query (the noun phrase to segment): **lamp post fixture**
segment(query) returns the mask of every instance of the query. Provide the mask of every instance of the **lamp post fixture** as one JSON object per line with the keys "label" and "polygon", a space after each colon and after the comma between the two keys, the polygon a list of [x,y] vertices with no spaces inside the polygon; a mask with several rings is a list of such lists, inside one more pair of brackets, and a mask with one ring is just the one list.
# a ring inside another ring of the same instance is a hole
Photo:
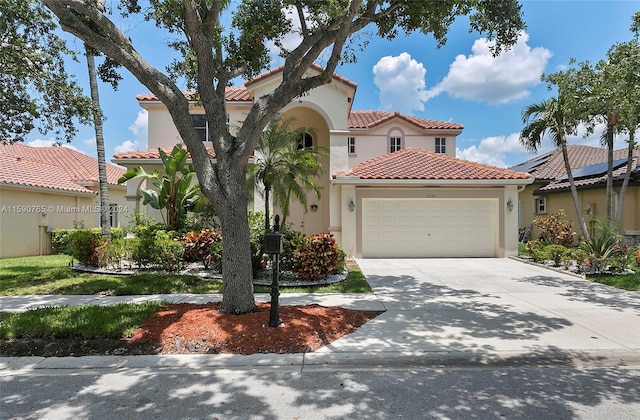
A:
{"label": "lamp post fixture", "polygon": [[272,256],[273,265],[272,269],[273,271],[271,288],[270,319],[269,323],[270,327],[277,327],[283,324],[279,317],[278,310],[279,304],[278,300],[279,294],[279,286],[278,281],[280,273],[279,272],[279,256],[283,251],[283,235],[278,232],[280,227],[279,223],[280,219],[279,215],[276,215],[273,232],[267,233],[265,235],[265,244],[264,248],[266,253]]}

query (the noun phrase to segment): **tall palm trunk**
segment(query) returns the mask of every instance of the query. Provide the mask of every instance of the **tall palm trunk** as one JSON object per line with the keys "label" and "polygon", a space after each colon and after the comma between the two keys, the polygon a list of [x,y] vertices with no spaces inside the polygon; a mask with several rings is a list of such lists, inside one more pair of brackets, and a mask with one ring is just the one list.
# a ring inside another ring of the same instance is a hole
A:
{"label": "tall palm trunk", "polygon": [[270,228],[270,194],[271,186],[269,185],[265,185],[264,188],[264,198],[265,226],[265,233],[269,232]]}
{"label": "tall palm trunk", "polygon": [[612,217],[613,186],[613,146],[614,148],[613,139],[613,122],[610,120],[607,127],[606,137],[607,147],[607,168],[606,191],[606,220],[611,223]]}
{"label": "tall palm trunk", "polygon": [[85,54],[87,62],[89,77],[91,97],[94,106],[93,117],[96,139],[98,168],[100,212],[100,222],[102,237],[109,240],[111,235],[109,216],[109,203],[106,164],[105,149],[103,132],[102,115],[100,104],[95,64],[95,58],[90,49],[85,46]]}
{"label": "tall palm trunk", "polygon": [[582,207],[580,203],[577,191],[571,169],[568,153],[566,141],[563,140],[561,143],[561,147],[565,168],[570,185],[571,192],[576,212],[582,235],[585,241],[590,241],[590,235],[585,222],[584,217],[582,213]]}
{"label": "tall palm trunk", "polygon": [[631,128],[629,131],[628,149],[626,171],[620,193],[619,195],[615,218],[615,222],[616,226],[620,227],[625,195],[629,183],[632,170],[633,166],[633,152],[635,148],[635,129]]}

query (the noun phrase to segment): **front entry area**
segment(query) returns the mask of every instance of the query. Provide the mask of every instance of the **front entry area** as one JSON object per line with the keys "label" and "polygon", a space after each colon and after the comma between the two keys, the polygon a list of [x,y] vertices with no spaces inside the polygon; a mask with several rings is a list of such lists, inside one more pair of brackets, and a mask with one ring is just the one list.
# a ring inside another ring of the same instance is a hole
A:
{"label": "front entry area", "polygon": [[494,198],[480,199],[476,198],[462,199],[386,198],[362,198],[362,257],[367,258],[420,258],[465,257],[497,257],[499,224],[498,200]]}

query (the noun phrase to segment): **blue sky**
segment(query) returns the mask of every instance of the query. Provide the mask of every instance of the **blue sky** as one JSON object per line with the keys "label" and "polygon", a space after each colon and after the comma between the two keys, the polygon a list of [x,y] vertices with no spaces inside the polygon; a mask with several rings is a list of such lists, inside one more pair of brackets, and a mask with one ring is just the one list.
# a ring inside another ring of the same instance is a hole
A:
{"label": "blue sky", "polygon": [[[457,156],[464,159],[502,167],[514,165],[532,157],[518,143],[523,107],[552,96],[540,79],[541,73],[550,73],[566,68],[570,58],[594,63],[606,57],[606,52],[614,43],[628,41],[633,37],[629,29],[632,14],[640,10],[640,1],[526,0],[522,2],[527,28],[514,49],[493,59],[487,49],[487,40],[480,34],[467,32],[466,19],[461,18],[453,25],[446,45],[438,50],[432,37],[419,34],[402,35],[391,42],[372,37],[366,50],[359,54],[357,63],[340,66],[336,72],[358,84],[353,109],[399,111],[409,115],[463,124],[465,128],[457,140]],[[108,159],[116,152],[147,148],[146,116],[134,98],[138,94],[149,91],[123,69],[124,79],[118,91],[113,91],[109,85],[100,84],[100,98],[106,118],[104,129]],[[157,32],[153,26],[140,20],[115,21],[132,39],[135,47],[154,65],[163,68],[169,61],[170,56],[165,47],[168,36]],[[95,137],[92,127],[81,126],[77,136],[70,146],[95,157]],[[88,90],[85,61],[68,64],[79,83]],[[569,139],[570,143],[599,146],[600,131],[586,139],[579,136]],[[50,139],[34,131],[25,144],[36,145],[49,145]],[[82,43],[67,36],[72,47],[80,51]],[[553,146],[548,141],[543,143],[542,153]],[[617,141],[616,148],[625,147],[623,141]]]}

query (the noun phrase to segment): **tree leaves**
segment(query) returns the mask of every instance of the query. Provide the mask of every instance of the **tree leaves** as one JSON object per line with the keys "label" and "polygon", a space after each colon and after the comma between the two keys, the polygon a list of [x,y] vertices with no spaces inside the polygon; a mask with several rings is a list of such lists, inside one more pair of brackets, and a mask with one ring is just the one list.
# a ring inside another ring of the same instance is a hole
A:
{"label": "tree leaves", "polygon": [[75,122],[90,123],[92,103],[72,76],[65,71],[65,57],[75,58],[74,54],[54,32],[56,26],[51,14],[40,3],[33,0],[0,0],[0,93],[0,140],[12,142],[24,140],[28,133],[36,127],[43,135],[52,132],[57,141],[71,141],[76,132]]}

